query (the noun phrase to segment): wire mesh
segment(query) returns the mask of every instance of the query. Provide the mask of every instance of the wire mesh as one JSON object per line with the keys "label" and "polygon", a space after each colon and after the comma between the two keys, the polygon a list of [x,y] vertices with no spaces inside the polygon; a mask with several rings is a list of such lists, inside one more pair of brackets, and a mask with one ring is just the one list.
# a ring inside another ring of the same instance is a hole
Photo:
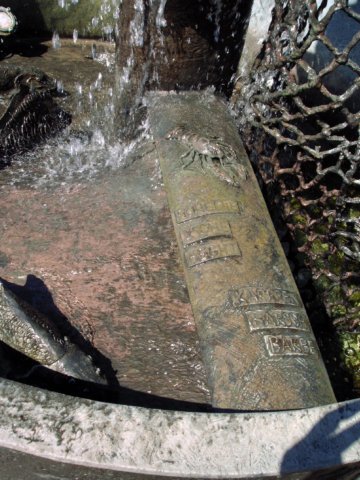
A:
{"label": "wire mesh", "polygon": [[[359,88],[360,84],[360,9],[346,1],[276,0],[268,36],[247,80],[236,88],[240,93],[236,99],[235,110],[238,114],[242,137],[257,171],[285,249],[291,250],[298,287],[305,292],[305,300],[311,282],[315,287],[316,301],[324,305],[334,324],[345,331],[360,332],[360,142],[359,138],[360,102]],[[342,25],[340,33],[333,25]]]}

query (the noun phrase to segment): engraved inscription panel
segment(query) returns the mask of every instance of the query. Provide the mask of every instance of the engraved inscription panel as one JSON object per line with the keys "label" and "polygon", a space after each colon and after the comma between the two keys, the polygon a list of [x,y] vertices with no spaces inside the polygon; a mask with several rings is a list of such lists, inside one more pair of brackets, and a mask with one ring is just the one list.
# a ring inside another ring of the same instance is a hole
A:
{"label": "engraved inscription panel", "polygon": [[195,201],[190,204],[190,203],[186,206],[175,210],[175,217],[177,223],[181,223],[200,217],[207,215],[222,213],[231,213],[240,214],[243,210],[239,202],[232,200],[214,200],[207,202],[197,202]]}
{"label": "engraved inscription panel", "polygon": [[203,222],[197,225],[190,226],[192,225],[185,224],[181,232],[181,237],[184,245],[186,246],[196,242],[210,238],[217,237],[226,237],[231,238],[232,234],[229,222],[222,218],[210,218],[208,222]]}
{"label": "engraved inscription panel", "polygon": [[224,239],[217,239],[209,240],[203,243],[190,244],[185,251],[186,266],[191,267],[214,260],[229,257],[241,257],[242,255],[239,247],[237,243],[234,239]]}
{"label": "engraved inscription panel", "polygon": [[307,318],[304,312],[300,312],[285,310],[273,309],[271,310],[255,310],[246,312],[245,316],[248,322],[251,332],[266,329],[287,329],[309,331],[309,328],[307,324]]}
{"label": "engraved inscription panel", "polygon": [[291,356],[307,356],[316,354],[316,349],[314,339],[303,336],[295,335],[265,335],[264,338],[267,350],[270,357]]}
{"label": "engraved inscription panel", "polygon": [[291,306],[302,307],[299,297],[296,293],[287,290],[277,289],[268,289],[260,287],[232,287],[227,294],[227,300],[232,308],[240,308],[252,305],[271,304],[276,304],[280,306]]}

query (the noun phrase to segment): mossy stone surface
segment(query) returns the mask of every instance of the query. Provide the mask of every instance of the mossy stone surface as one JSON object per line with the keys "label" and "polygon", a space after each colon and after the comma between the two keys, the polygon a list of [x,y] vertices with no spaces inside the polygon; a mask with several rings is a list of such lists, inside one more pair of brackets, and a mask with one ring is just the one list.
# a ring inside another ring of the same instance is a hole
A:
{"label": "mossy stone surface", "polygon": [[335,274],[336,275],[340,275],[344,269],[345,255],[342,251],[338,251],[328,257],[329,266],[331,273]]}
{"label": "mossy stone surface", "polygon": [[354,387],[358,392],[360,389],[360,333],[355,333],[345,332],[339,334],[343,355],[343,361],[348,370],[351,374],[353,378]]}
{"label": "mossy stone surface", "polygon": [[360,291],[358,290],[352,293],[349,298],[350,302],[356,307],[360,307]]}
{"label": "mossy stone surface", "polygon": [[328,243],[322,242],[321,240],[317,239],[312,243],[311,248],[311,250],[314,255],[323,255],[328,253],[330,248]]}

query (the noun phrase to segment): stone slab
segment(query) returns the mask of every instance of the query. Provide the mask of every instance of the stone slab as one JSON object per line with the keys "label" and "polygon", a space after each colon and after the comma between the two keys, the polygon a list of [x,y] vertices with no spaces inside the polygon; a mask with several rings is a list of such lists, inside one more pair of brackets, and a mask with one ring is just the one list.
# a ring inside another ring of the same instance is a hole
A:
{"label": "stone slab", "polygon": [[74,480],[141,479],[169,478],[238,479],[282,478],[301,479],[320,478],[308,472],[331,471],[327,479],[355,479],[360,472],[360,400],[296,411],[244,413],[199,413],[155,410],[96,402],[53,393],[5,380],[0,380],[0,476],[2,480]]}
{"label": "stone slab", "polygon": [[186,92],[177,94],[155,93],[148,96],[150,125],[161,167],[188,289],[212,394],[212,405],[221,408],[256,410],[274,410],[307,407],[335,402],[335,398],[306,313],[286,259],[234,122],[228,112],[226,103],[210,93]]}

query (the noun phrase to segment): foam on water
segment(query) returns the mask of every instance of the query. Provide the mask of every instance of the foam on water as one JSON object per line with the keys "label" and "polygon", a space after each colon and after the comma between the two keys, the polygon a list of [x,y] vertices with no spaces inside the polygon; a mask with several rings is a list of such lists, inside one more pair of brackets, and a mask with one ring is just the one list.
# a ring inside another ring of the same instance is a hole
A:
{"label": "foam on water", "polygon": [[4,187],[8,185],[31,188],[54,187],[68,183],[94,181],[97,177],[126,167],[133,162],[137,155],[137,151],[143,143],[148,141],[149,137],[144,125],[143,132],[137,139],[129,143],[124,143],[119,140],[111,143],[107,142],[104,134],[100,128],[95,128],[91,133],[66,131],[61,135],[30,151],[25,152],[13,159],[11,167],[4,170],[0,178],[0,185]]}

